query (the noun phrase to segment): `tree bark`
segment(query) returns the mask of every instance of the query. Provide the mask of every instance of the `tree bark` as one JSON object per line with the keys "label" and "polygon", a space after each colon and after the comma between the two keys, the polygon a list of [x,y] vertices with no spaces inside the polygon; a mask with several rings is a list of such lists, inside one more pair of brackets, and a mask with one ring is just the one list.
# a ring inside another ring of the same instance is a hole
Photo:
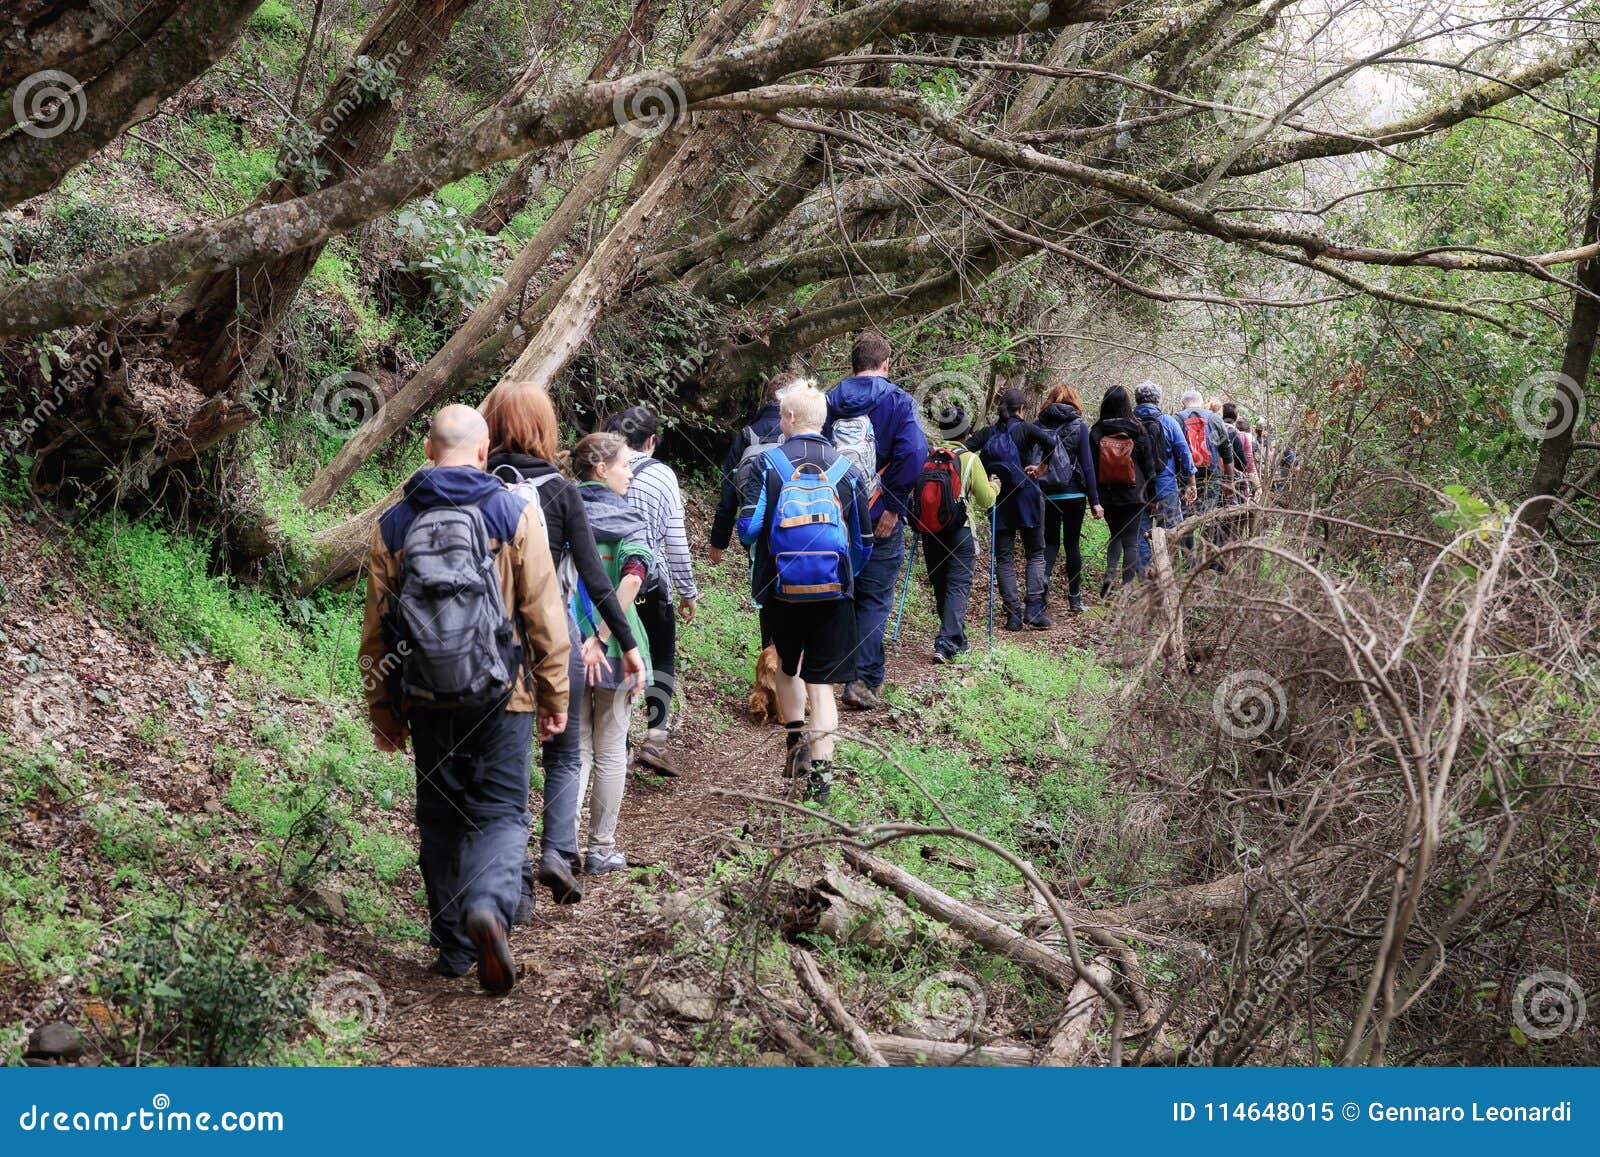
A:
{"label": "tree bark", "polygon": [[810,953],[801,948],[791,946],[794,972],[801,985],[823,1011],[834,1026],[846,1039],[862,1063],[870,1067],[888,1067],[888,1063],[868,1035],[844,1007],[836,992],[827,983]]}
{"label": "tree bark", "polygon": [[957,1041],[936,1041],[882,1034],[872,1034],[869,1040],[890,1065],[898,1067],[913,1066],[942,1067],[956,1066],[977,1067],[1033,1067],[1038,1061],[1038,1056],[1026,1047],[999,1045],[976,1046]]}
{"label": "tree bark", "polygon": [[[1560,373],[1553,383],[1553,397],[1533,478],[1529,502],[1522,514],[1523,525],[1540,534],[1547,530],[1557,498],[1564,486],[1581,417],[1586,408],[1587,390],[1600,322],[1600,258],[1591,258],[1580,263],[1574,277],[1582,291],[1575,293]],[[1591,184],[1581,243],[1589,246],[1600,238],[1600,129],[1597,133],[1591,169]]]}
{"label": "tree bark", "polygon": [[[15,130],[0,139],[0,208],[7,208],[51,188],[72,169],[96,153],[129,126],[153,113],[163,100],[215,63],[234,44],[245,21],[262,0],[193,0],[168,18],[150,39],[131,48],[106,71],[75,90],[64,81],[48,82],[61,90],[63,99],[47,122],[36,121],[38,134]],[[28,108],[23,89],[19,87],[7,109],[19,100]]]}

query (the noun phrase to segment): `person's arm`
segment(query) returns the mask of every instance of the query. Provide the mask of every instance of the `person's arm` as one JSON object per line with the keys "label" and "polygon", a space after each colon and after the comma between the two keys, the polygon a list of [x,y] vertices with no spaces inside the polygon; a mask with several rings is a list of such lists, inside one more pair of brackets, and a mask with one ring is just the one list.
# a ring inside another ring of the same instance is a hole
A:
{"label": "person's arm", "polygon": [[1173,458],[1177,472],[1177,480],[1180,487],[1186,486],[1192,479],[1195,473],[1194,461],[1185,435],[1180,424],[1176,420],[1164,415],[1162,425],[1172,449]]}
{"label": "person's arm", "polygon": [[562,490],[568,542],[575,568],[600,616],[617,640],[623,651],[634,650],[637,644],[618,593],[613,587],[597,548],[582,499],[575,486],[565,485]]}
{"label": "person's arm", "polygon": [[746,442],[744,428],[734,436],[725,459],[718,502],[714,515],[709,538],[713,563],[720,561],[721,554],[730,544],[740,504],[740,497],[737,485],[737,472]]}
{"label": "person's arm", "polygon": [[660,470],[666,477],[666,520],[664,542],[672,584],[682,601],[693,604],[701,595],[695,581],[685,524],[684,506],[676,474],[664,466]]}
{"label": "person's arm", "polygon": [[1080,422],[1078,426],[1078,449],[1077,458],[1090,508],[1097,513],[1097,517],[1103,515],[1103,508],[1098,491],[1094,457],[1088,424]]}
{"label": "person's arm", "polygon": [[[908,516],[914,484],[928,457],[927,439],[916,416],[914,399],[902,389],[896,397],[895,416],[896,425],[891,436],[886,467],[881,470],[881,491],[884,496],[886,513],[894,514],[898,518]],[[888,529],[894,529],[892,521]]]}
{"label": "person's arm", "polygon": [[390,594],[398,587],[399,569],[397,558],[385,547],[381,526],[374,531],[369,548],[367,563],[368,579],[359,651],[359,663],[368,713],[374,738],[381,750],[398,751],[404,747],[406,728],[397,704],[390,702],[388,673],[394,662],[383,628],[382,620]]}
{"label": "person's arm", "polygon": [[973,510],[980,514],[984,514],[993,507],[998,499],[998,492],[994,482],[983,467],[980,455],[968,449],[961,454],[966,493]]}
{"label": "person's arm", "polygon": [[568,666],[570,643],[560,589],[546,533],[533,509],[523,509],[511,546],[515,553],[515,586],[517,610],[533,676],[541,739],[563,731],[569,706]]}

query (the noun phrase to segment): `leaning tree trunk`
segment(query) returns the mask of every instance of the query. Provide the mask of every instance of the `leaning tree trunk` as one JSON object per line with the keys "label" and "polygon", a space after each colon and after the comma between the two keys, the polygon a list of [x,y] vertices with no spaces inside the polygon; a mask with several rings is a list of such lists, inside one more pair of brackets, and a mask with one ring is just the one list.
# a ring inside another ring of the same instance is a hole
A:
{"label": "leaning tree trunk", "polygon": [[[1575,293],[1560,373],[1552,384],[1553,393],[1531,489],[1531,501],[1524,510],[1522,523],[1540,534],[1548,528],[1556,501],[1564,487],[1576,437],[1586,406],[1587,387],[1600,323],[1600,257],[1582,260],[1573,274],[1580,291]],[[1589,200],[1581,244],[1588,247],[1600,239],[1600,130],[1597,129]]]}

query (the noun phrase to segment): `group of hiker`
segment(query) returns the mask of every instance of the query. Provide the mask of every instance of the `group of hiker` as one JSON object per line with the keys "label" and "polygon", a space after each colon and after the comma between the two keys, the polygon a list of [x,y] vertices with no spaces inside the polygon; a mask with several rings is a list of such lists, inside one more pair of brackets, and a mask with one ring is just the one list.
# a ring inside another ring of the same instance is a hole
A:
{"label": "group of hiker", "polygon": [[[536,887],[561,905],[581,901],[585,879],[629,867],[618,845],[618,822],[631,761],[667,777],[678,773],[670,754],[677,622],[693,623],[698,597],[677,474],[656,456],[661,420],[645,405],[627,409],[562,453],[556,407],[540,383],[501,383],[478,408],[450,404],[434,415],[424,447],[429,464],[406,481],[401,501],[383,514],[370,545],[360,660],[375,743],[389,752],[412,746],[417,772],[416,815],[436,974],[460,977],[475,968],[484,989],[503,994],[516,981],[508,929],[531,921]],[[920,548],[940,622],[931,658],[944,664],[970,648],[966,630],[982,522],[990,520],[991,564],[1008,630],[1049,629],[1049,581],[1065,555],[1068,611],[1083,611],[1081,533],[1086,516],[1105,520],[1110,534],[1102,596],[1149,566],[1147,533],[1258,489],[1257,445],[1238,415],[1187,392],[1176,415],[1164,414],[1157,385],[1108,389],[1092,425],[1074,388],[1055,386],[1034,418],[1023,390],[1004,390],[991,423],[967,435],[973,418],[954,405],[928,416],[891,376],[891,345],[878,333],[863,333],[851,348],[852,374],[826,392],[801,374],[782,373],[768,383],[766,404],[730,445],[710,537],[710,562],[721,563],[736,534],[749,555],[751,600],[758,609],[762,647],[776,651],[775,697],[787,744],[783,771],[813,803],[830,801],[838,705],[864,712],[883,706],[884,642],[902,573]],[[529,800],[535,738],[543,784],[538,854],[530,854]],[[630,735],[642,699],[643,737]]]}

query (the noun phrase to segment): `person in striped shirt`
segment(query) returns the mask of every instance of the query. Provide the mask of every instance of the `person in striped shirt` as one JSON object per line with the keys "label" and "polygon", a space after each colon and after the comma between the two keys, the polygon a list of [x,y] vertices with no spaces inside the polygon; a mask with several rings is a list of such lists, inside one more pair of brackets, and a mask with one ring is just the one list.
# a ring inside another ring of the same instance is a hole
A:
{"label": "person in striped shirt", "polygon": [[[660,774],[674,776],[678,773],[664,749],[670,737],[671,711],[675,688],[675,650],[677,617],[686,624],[693,621],[700,592],[694,577],[685,524],[684,505],[678,478],[672,468],[654,457],[659,438],[659,417],[650,407],[639,405],[624,410],[608,423],[608,429],[627,439],[632,480],[626,496],[645,521],[647,542],[654,560],[652,573],[637,604],[645,630],[655,678],[646,694],[646,736],[634,753],[639,762]],[[676,614],[672,602],[677,595]]]}

